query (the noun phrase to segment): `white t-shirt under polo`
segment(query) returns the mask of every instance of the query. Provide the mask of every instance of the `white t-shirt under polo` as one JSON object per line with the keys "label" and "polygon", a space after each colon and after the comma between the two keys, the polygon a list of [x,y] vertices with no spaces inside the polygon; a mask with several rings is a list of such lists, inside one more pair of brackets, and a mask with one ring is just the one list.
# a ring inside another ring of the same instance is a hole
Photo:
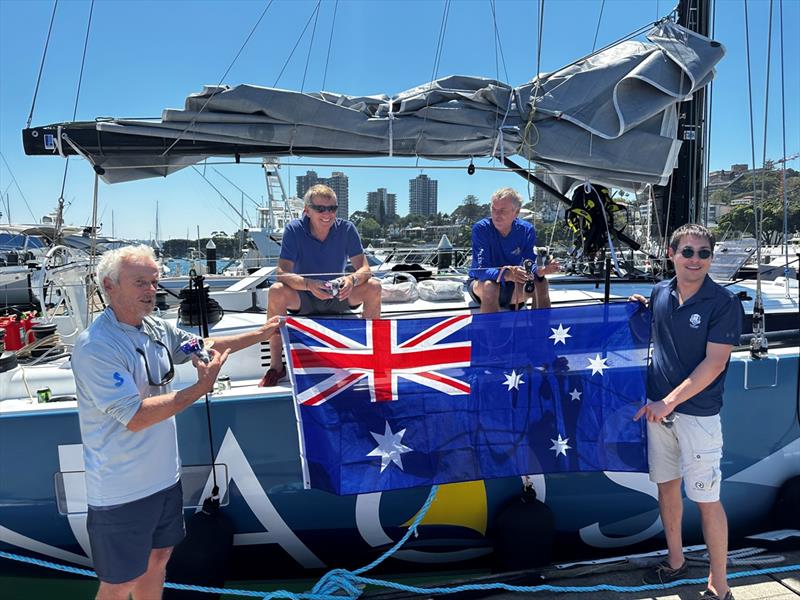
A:
{"label": "white t-shirt under polo", "polygon": [[[171,386],[150,386],[147,369],[153,382],[160,382],[169,369],[168,350],[175,363],[183,363],[191,358],[178,350],[181,343],[195,336],[155,317],[147,317],[140,328],[119,322],[109,306],[76,341],[71,361],[76,383],[79,417],[85,465],[88,505],[97,507],[117,505],[146,497],[173,485],[180,479],[180,467],[175,418],[169,418],[137,432],[130,431],[126,426],[141,406],[142,399],[169,392]],[[144,352],[144,358],[137,350]]]}

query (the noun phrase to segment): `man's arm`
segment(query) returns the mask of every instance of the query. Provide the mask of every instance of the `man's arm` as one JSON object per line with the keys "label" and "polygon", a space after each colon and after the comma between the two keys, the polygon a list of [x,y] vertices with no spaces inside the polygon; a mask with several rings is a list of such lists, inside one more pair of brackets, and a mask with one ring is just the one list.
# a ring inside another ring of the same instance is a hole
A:
{"label": "man's arm", "polygon": [[280,282],[297,291],[308,291],[318,298],[323,300],[330,299],[332,296],[329,289],[325,286],[326,282],[321,280],[293,273],[294,263],[287,259],[279,259],[278,262],[276,278]]}
{"label": "man's arm", "polygon": [[733,348],[732,345],[707,342],[705,359],[698,365],[686,379],[677,386],[663,399],[659,402],[648,403],[636,413],[633,420],[638,420],[641,416],[646,415],[648,421],[659,421],[675,410],[677,406],[693,397],[708,387],[724,370]]}
{"label": "man's arm", "polygon": [[489,265],[489,241],[480,227],[476,225],[472,230],[472,264],[469,272],[469,276],[480,281],[487,281],[485,280],[497,281],[500,276],[501,272],[499,265]]}
{"label": "man's arm", "polygon": [[205,364],[194,356],[192,360],[198,372],[198,382],[182,390],[143,399],[139,408],[126,425],[129,430],[137,432],[176,415],[205,394],[212,390],[218,374],[229,354],[230,350],[220,353],[211,349],[211,362]]}
{"label": "man's arm", "polygon": [[367,260],[364,254],[360,254],[355,256],[350,257],[350,261],[356,272],[343,276],[341,279],[342,284],[338,294],[339,299],[343,300],[349,297],[355,287],[363,284],[373,276]]}
{"label": "man's arm", "polygon": [[263,325],[255,330],[246,332],[238,335],[208,338],[205,343],[212,342],[210,345],[218,352],[221,353],[228,350],[232,353],[243,349],[261,341],[267,341],[270,337],[276,333],[281,324],[281,317],[277,315],[272,317]]}

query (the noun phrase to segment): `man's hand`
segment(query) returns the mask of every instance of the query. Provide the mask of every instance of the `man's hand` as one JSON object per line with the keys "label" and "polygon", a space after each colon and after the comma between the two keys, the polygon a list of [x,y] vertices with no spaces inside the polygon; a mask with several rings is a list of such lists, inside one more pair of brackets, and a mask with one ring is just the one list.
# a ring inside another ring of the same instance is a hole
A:
{"label": "man's hand", "polygon": [[540,274],[541,276],[552,274],[560,271],[560,264],[555,260],[554,260],[545,265]]}
{"label": "man's hand", "polygon": [[198,373],[198,384],[204,393],[210,393],[213,389],[220,370],[226,361],[230,353],[230,349],[227,349],[221,354],[212,348],[208,351],[211,357],[210,363],[206,364],[195,356],[192,357],[192,361]]}
{"label": "man's hand", "polygon": [[328,300],[333,298],[331,291],[326,285],[327,282],[314,279],[307,279],[308,287],[308,291],[314,296],[321,300]]}
{"label": "man's hand", "polygon": [[277,333],[279,328],[283,325],[285,318],[279,315],[275,315],[267,320],[266,324],[262,325],[260,329],[262,333],[262,340],[268,340],[269,338]]}
{"label": "man's hand", "polygon": [[501,268],[501,275],[505,274],[503,279],[507,282],[520,283],[524,283],[529,280],[529,275],[523,266],[507,266]]}
{"label": "man's hand", "polygon": [[352,275],[347,275],[339,278],[340,284],[339,292],[337,297],[341,300],[347,299],[351,294],[354,288]]}
{"label": "man's hand", "polygon": [[635,421],[639,420],[642,416],[646,416],[646,419],[651,422],[660,422],[672,412],[673,408],[663,401],[656,402],[649,402],[637,411],[633,419]]}
{"label": "man's hand", "polygon": [[648,305],[648,300],[643,296],[639,294],[633,294],[627,299],[632,302],[636,301],[640,302],[643,306],[647,307]]}

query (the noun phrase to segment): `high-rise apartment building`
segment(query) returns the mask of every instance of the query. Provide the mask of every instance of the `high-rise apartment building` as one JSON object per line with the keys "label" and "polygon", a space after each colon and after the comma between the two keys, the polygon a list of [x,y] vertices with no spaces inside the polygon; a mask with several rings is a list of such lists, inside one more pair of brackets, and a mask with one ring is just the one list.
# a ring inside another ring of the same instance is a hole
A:
{"label": "high-rise apartment building", "polygon": [[322,178],[314,171],[307,171],[305,175],[296,177],[296,196],[303,198],[307,190],[314,185],[319,184],[323,184],[328,186],[336,193],[338,206],[337,217],[347,219],[349,215],[349,181],[347,176],[342,172],[333,172],[330,178]]}
{"label": "high-rise apartment building", "polygon": [[296,196],[302,199],[309,188],[318,183],[322,183],[319,179],[318,174],[314,171],[307,171],[305,175],[299,176],[296,177]]}
{"label": "high-rise apartment building", "polygon": [[[382,224],[396,216],[396,194],[388,193],[386,188],[378,188],[378,191],[368,192],[367,197],[367,212],[374,216],[376,220]],[[383,211],[383,222],[381,219],[381,211]]]}
{"label": "high-rise apartment building", "polygon": [[330,178],[323,179],[321,182],[327,185],[336,193],[338,206],[337,215],[338,218],[347,219],[349,216],[349,181],[347,176],[342,172],[333,172]]}
{"label": "high-rise apartment building", "polygon": [[438,210],[437,204],[438,198],[438,181],[431,179],[426,175],[423,174],[409,181],[409,214],[416,215],[430,215],[437,214]]}

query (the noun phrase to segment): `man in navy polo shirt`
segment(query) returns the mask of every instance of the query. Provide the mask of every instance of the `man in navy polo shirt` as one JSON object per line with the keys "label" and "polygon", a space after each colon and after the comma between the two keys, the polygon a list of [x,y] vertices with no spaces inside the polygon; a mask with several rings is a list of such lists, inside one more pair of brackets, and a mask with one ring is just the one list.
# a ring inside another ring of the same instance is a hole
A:
{"label": "man in navy polo shirt", "polygon": [[[534,296],[537,308],[546,308],[550,306],[548,285],[544,275],[558,269],[558,263],[552,263],[540,272],[536,268],[536,236],[534,228],[530,223],[518,218],[522,204],[520,196],[513,188],[503,188],[493,193],[491,201],[491,217],[478,221],[472,228],[472,261],[467,289],[473,300],[480,304],[480,313],[498,312],[501,307],[515,306]],[[535,285],[532,293],[525,292],[523,285],[530,282]],[[529,272],[523,265],[525,260],[530,260],[533,267]]]}
{"label": "man in navy polo shirt", "polygon": [[[270,287],[268,297],[268,318],[277,315],[286,315],[288,310],[298,314],[335,314],[344,313],[363,305],[363,317],[367,319],[379,319],[381,310],[381,284],[373,279],[356,228],[351,222],[336,218],[337,200],[335,192],[326,185],[314,185],[304,195],[305,206],[303,218],[291,221],[284,231],[277,272],[277,282]],[[271,360],[269,368],[259,385],[267,387],[275,386],[287,373],[282,360],[282,347],[280,334],[270,337]],[[348,258],[356,272],[345,275]]]}
{"label": "man in navy polo shirt", "polygon": [[[722,438],[720,418],[724,381],[732,348],[738,344],[742,328],[743,311],[739,299],[731,291],[713,282],[707,275],[713,254],[714,238],[704,226],[689,224],[677,229],[672,236],[668,253],[675,266],[677,276],[654,286],[649,303],[653,314],[653,355],[647,376],[648,403],[638,411],[634,418],[647,417],[650,480],[658,484],[659,507],[668,547],[668,558],[644,576],[645,584],[666,583],[685,577],[687,570],[682,548],[681,526],[683,505],[681,487],[684,481],[686,496],[697,504],[710,560],[710,572],[703,598],[733,600],[726,577],[728,535],[726,514],[720,501]],[[631,299],[647,303],[643,296],[635,295]]]}

